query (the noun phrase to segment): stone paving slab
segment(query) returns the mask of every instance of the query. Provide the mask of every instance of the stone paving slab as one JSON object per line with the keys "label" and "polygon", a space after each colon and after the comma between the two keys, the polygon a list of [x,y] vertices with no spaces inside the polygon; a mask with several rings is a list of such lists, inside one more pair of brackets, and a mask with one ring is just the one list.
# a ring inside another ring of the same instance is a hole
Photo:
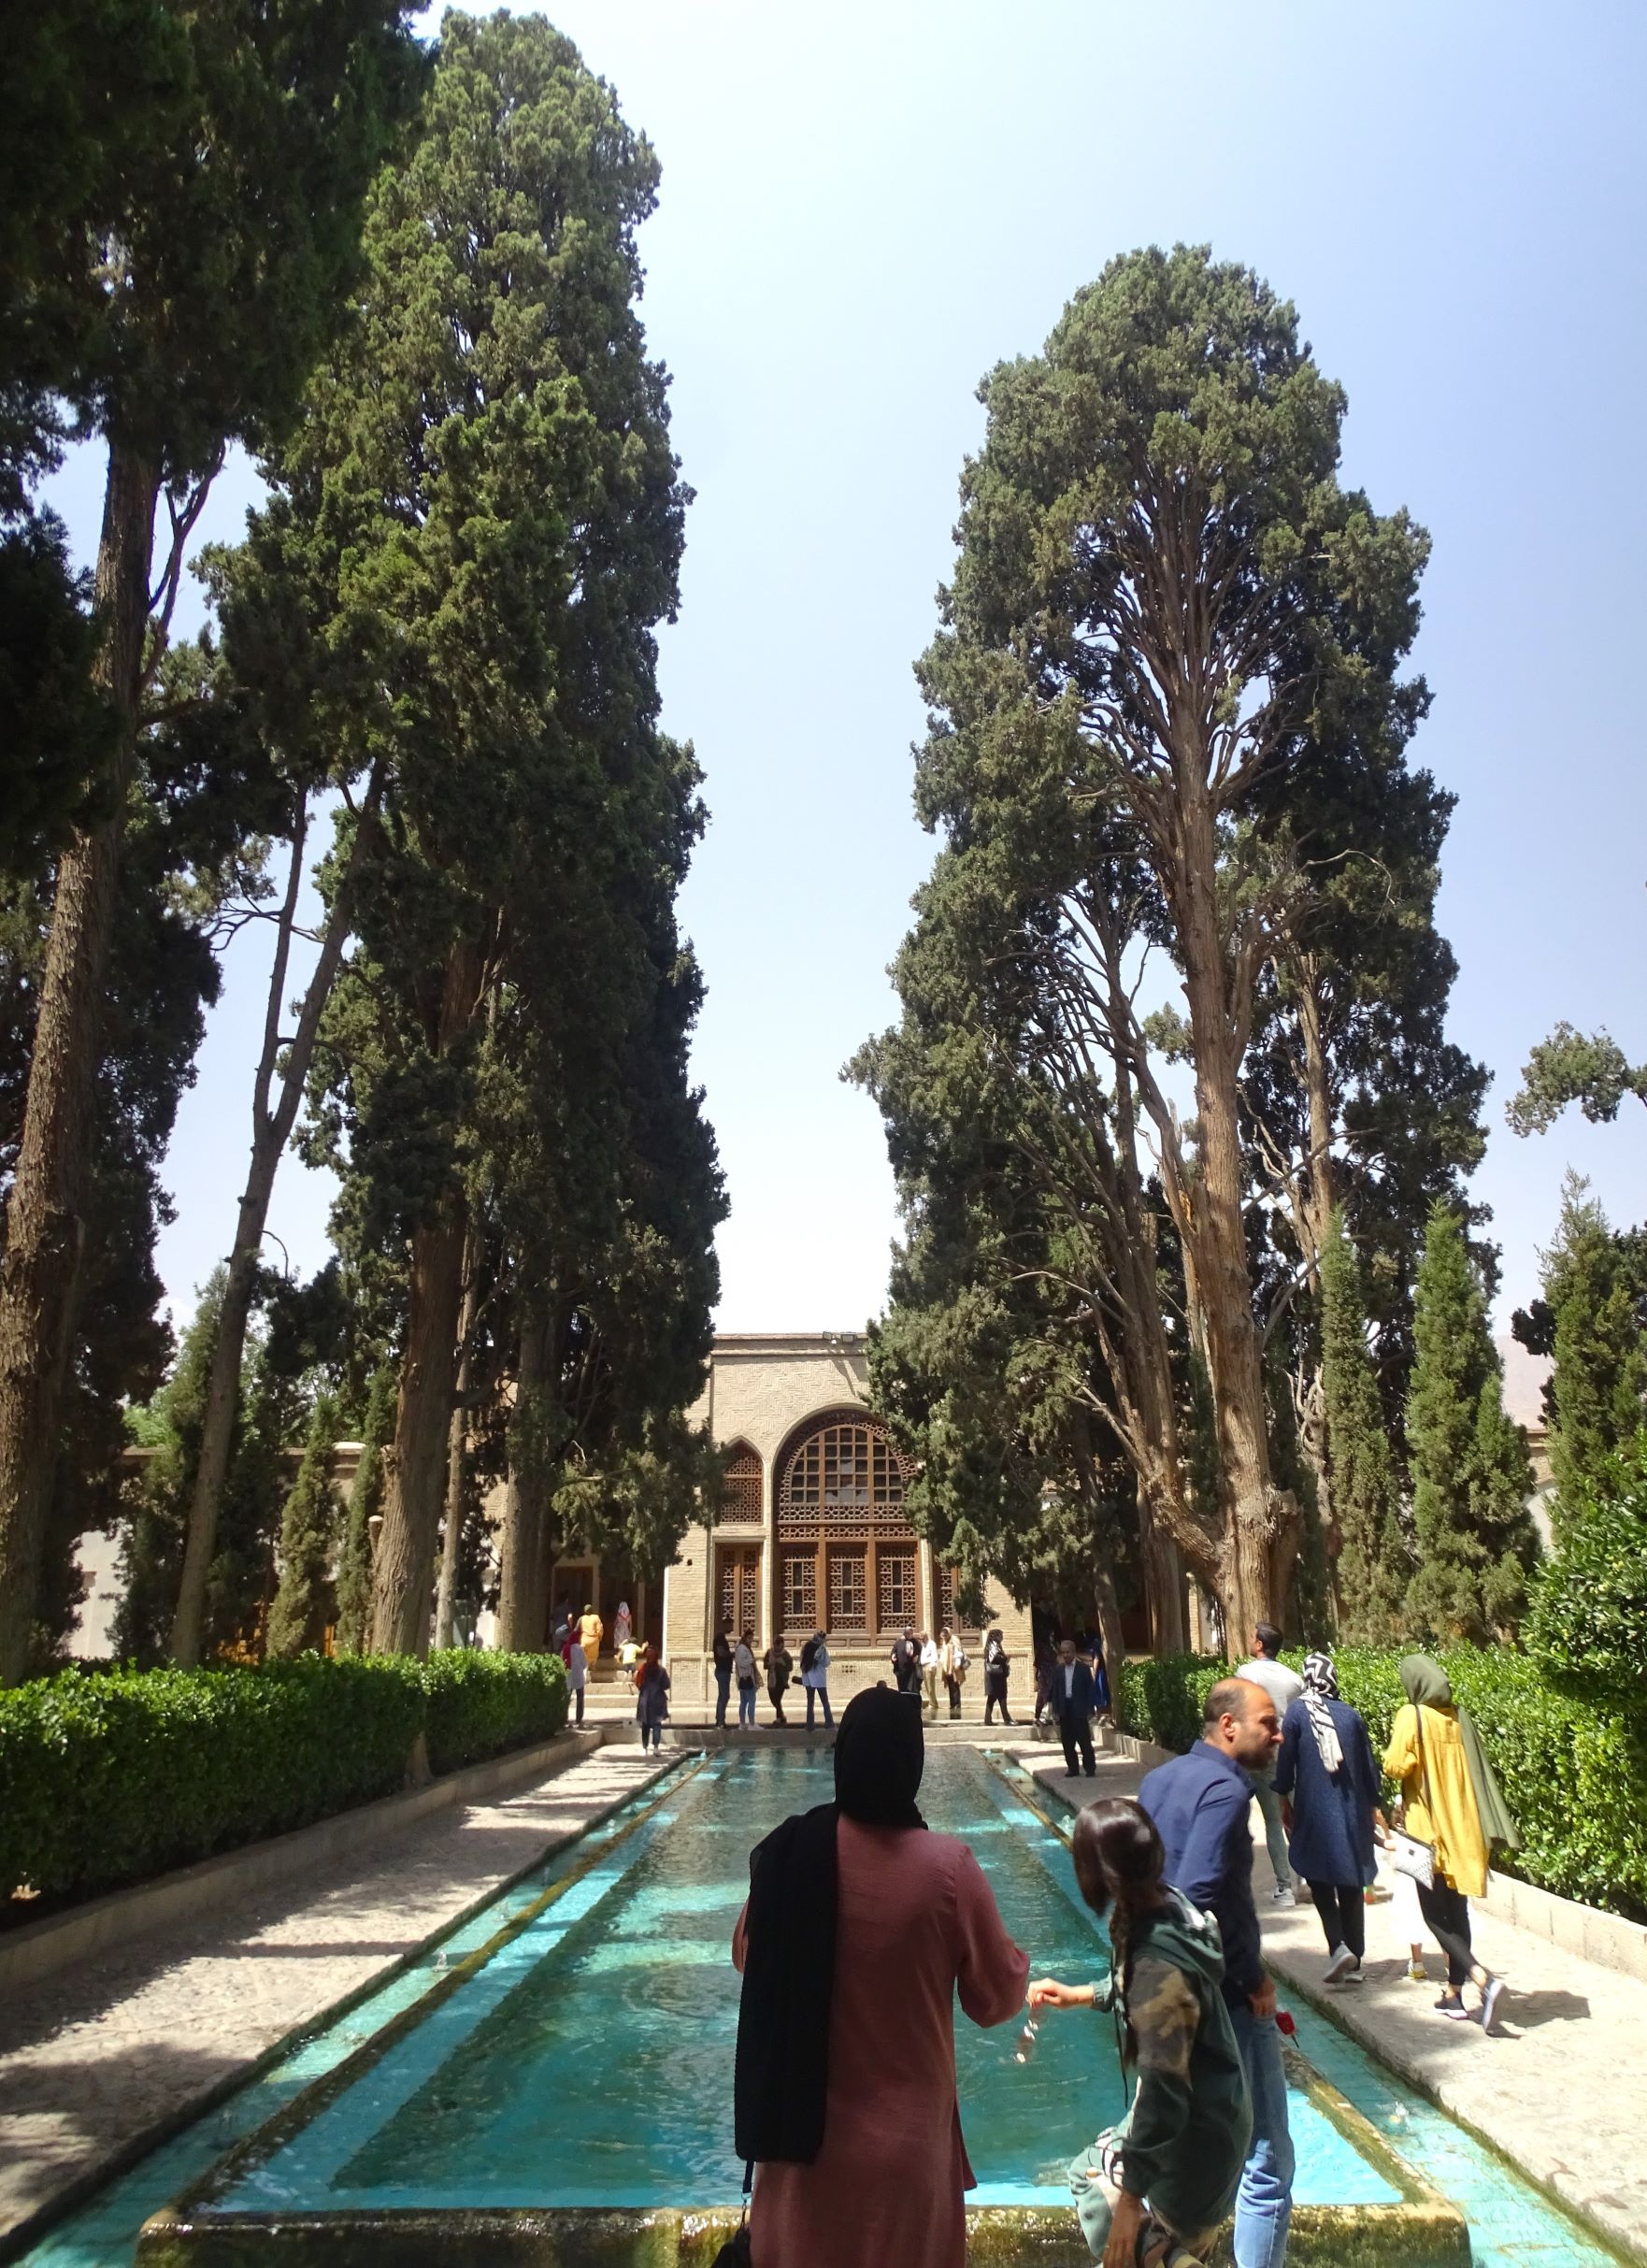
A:
{"label": "stone paving slab", "polygon": [[67,1970],[9,1998],[0,2013],[0,2248],[38,2215],[83,2190],[246,2074],[284,2041],[361,1990],[655,1778],[664,1766],[637,1748],[606,1747],[506,1800],[422,1822],[361,1857],[334,1860],[301,1877],[145,1937],[138,1945]]}
{"label": "stone paving slab", "polygon": [[[1406,1982],[1406,1952],[1395,1945],[1388,1902],[1369,1906],[1364,1983],[1328,1988],[1320,1981],[1326,1956],[1321,1924],[1306,1896],[1296,1908],[1275,1906],[1267,1894],[1272,1882],[1254,1805],[1255,1889],[1267,1957],[1276,1974],[1381,2060],[1496,2147],[1517,2170],[1564,2202],[1619,2248],[1647,2261],[1647,1985],[1580,1958],[1492,1916],[1472,1911],[1472,1938],[1479,1959],[1509,1985],[1493,2037],[1434,2013],[1446,1968],[1432,1942],[1426,1955],[1432,1984]],[[1100,1751],[1096,1780],[1070,1777],[1039,1748],[1019,1747],[1014,1753],[1038,1778],[1079,1805],[1100,1794],[1131,1795],[1143,1776],[1140,1765]]]}

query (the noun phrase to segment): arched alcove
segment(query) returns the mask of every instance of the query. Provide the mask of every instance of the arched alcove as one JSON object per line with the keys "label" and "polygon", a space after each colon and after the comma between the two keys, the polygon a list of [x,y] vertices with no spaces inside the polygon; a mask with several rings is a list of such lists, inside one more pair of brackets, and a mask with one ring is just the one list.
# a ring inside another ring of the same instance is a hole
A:
{"label": "arched alcove", "polygon": [[908,1470],[881,1422],[858,1407],[818,1414],[795,1429],[781,1450],[776,1471],[777,1619],[787,1639],[797,1640],[821,1627],[846,1642],[867,1642],[920,1620],[919,1548],[902,1507]]}

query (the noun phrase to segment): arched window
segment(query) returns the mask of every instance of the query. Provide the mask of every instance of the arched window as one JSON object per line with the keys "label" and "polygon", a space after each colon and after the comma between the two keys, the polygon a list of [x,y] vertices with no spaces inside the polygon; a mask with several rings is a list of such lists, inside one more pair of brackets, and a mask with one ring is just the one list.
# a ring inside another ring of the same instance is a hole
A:
{"label": "arched window", "polygon": [[780,1562],[779,1620],[786,1636],[802,1638],[817,1627],[859,1641],[894,1633],[920,1617],[917,1543],[903,1512],[906,1468],[880,1420],[855,1413],[829,1414],[811,1421],[781,1452],[778,1472],[776,1529]]}
{"label": "arched window", "polygon": [[723,1522],[759,1525],[764,1517],[762,1461],[756,1450],[741,1440],[731,1444],[724,1463],[719,1502],[719,1517]]}

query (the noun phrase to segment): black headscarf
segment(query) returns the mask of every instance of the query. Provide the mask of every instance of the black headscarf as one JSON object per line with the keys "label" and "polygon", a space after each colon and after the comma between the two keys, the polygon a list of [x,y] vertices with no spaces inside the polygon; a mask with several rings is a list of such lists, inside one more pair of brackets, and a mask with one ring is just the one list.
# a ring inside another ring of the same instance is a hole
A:
{"label": "black headscarf", "polygon": [[836,1801],[790,1816],[752,1852],[746,1952],[735,2070],[735,2134],[738,2155],[745,2160],[809,2163],[815,2160],[824,2138],[838,1904],[837,1830],[840,1816],[875,1827],[924,1828],[915,1801],[924,1768],[924,1737],[918,1701],[879,1687],[855,1696],[841,1716],[835,1749]]}

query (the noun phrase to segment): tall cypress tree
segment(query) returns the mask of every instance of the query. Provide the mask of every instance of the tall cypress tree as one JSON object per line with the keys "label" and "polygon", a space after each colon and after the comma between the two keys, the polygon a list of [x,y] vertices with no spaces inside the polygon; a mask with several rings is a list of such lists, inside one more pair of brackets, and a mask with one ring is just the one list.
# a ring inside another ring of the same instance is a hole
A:
{"label": "tall cypress tree", "polygon": [[1368,1318],[1359,1262],[1339,1209],[1334,1213],[1321,1261],[1323,1374],[1326,1422],[1326,1449],[1337,1543],[1335,1570],[1339,1632],[1357,1643],[1386,1644],[1396,1634],[1411,1564],[1400,1526],[1398,1483],[1368,1334]]}
{"label": "tall cypress tree", "polygon": [[328,1394],[317,1397],[301,1465],[283,1511],[279,1546],[279,1583],[268,1622],[266,1648],[268,1655],[289,1657],[322,1648],[326,1625],[335,1618],[331,1570],[337,1521],[337,1506],[331,1481],[337,1427],[336,1402]]}
{"label": "tall cypress tree", "polygon": [[1551,1465],[1557,1486],[1555,1515],[1558,1529],[1577,1507],[1605,1491],[1611,1461],[1647,1422],[1647,1235],[1614,1233],[1584,1179],[1570,1170],[1565,1178],[1557,1235],[1541,1258],[1544,1298],[1514,1317],[1514,1335],[1533,1352],[1554,1357],[1554,1368],[1545,1392]]}
{"label": "tall cypress tree", "polygon": [[1540,1551],[1528,1503],[1533,1480],[1525,1435],[1502,1409],[1502,1366],[1490,1334],[1485,1292],[1467,1243],[1463,1217],[1439,1202],[1430,1214],[1417,1282],[1414,1322],[1415,1357],[1406,1413],[1417,1564],[1407,1596],[1408,1621],[1431,1636],[1486,1643],[1516,1626],[1525,1609],[1527,1581]]}

